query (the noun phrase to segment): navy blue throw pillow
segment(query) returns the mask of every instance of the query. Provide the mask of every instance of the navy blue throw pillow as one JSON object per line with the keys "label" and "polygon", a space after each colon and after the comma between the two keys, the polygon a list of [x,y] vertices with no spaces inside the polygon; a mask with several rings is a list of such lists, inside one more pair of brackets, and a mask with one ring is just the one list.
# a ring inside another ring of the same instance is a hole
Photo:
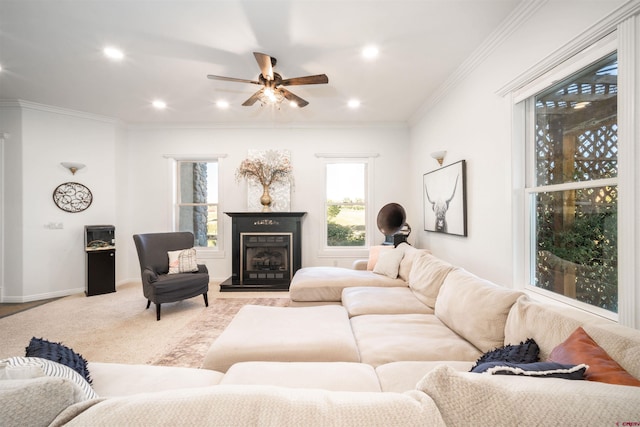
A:
{"label": "navy blue throw pillow", "polygon": [[482,355],[476,362],[471,371],[481,364],[497,361],[515,363],[533,363],[539,361],[539,347],[534,339],[530,338],[525,341],[517,345],[507,345],[488,352]]}
{"label": "navy blue throw pillow", "polygon": [[583,380],[585,371],[589,367],[584,364],[577,365],[563,364],[552,362],[520,363],[515,363],[495,361],[481,364],[473,368],[471,372],[484,373],[484,372],[496,375],[516,375],[543,378],[559,378],[573,380]]}
{"label": "navy blue throw pillow", "polygon": [[37,357],[53,361],[65,365],[79,373],[90,385],[92,383],[87,365],[86,359],[68,347],[60,343],[55,343],[39,338],[32,337],[26,351],[25,357]]}

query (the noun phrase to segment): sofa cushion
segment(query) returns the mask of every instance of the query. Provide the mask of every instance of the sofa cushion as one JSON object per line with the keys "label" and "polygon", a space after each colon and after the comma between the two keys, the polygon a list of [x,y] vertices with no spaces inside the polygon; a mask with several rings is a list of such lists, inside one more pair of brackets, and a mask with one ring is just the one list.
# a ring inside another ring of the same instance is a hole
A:
{"label": "sofa cushion", "polygon": [[586,379],[592,381],[596,381],[614,384],[640,386],[640,381],[632,376],[625,370],[613,359],[586,333],[582,327],[579,327],[562,343],[553,349],[548,360],[560,363],[585,363],[589,365],[586,374]]}
{"label": "sofa cushion", "polygon": [[553,349],[569,337],[579,326],[620,365],[635,378],[640,378],[640,334],[638,330],[620,325],[614,322],[608,321],[574,308],[558,304],[537,302],[522,296],[514,305],[508,317],[505,327],[505,342],[518,342],[530,337],[534,339],[540,348],[540,360],[546,360]]}
{"label": "sofa cushion", "polygon": [[387,251],[390,251],[394,249],[394,247],[390,245],[377,245],[369,247],[369,256],[367,262],[367,266],[366,270],[373,271],[376,265],[381,254]]}
{"label": "sofa cushion", "polygon": [[503,345],[504,341],[504,331],[506,319],[513,304],[522,293],[498,286],[486,280],[480,278],[462,269],[457,268],[450,271],[441,286],[435,307],[435,314],[443,323],[484,352],[488,351]]}
{"label": "sofa cushion", "polygon": [[379,365],[396,361],[436,361],[441,360],[464,361],[475,361],[480,355],[480,351],[446,326],[435,315],[423,314],[400,314],[398,315],[363,315],[350,318],[351,325],[360,353],[361,362],[370,364],[375,367]]}
{"label": "sofa cushion", "polygon": [[350,317],[367,314],[433,314],[433,309],[424,304],[417,299],[409,288],[405,287],[351,287],[343,289],[342,298],[342,306],[346,308]]}
{"label": "sofa cushion", "polygon": [[224,375],[218,371],[191,368],[147,365],[89,362],[89,367],[92,373],[93,380],[93,388],[100,397],[106,397],[127,396],[142,393],[198,387],[204,387],[218,384]]}
{"label": "sofa cushion", "polygon": [[400,264],[404,256],[404,244],[392,250],[381,253],[375,266],[373,272],[377,274],[381,274],[393,279],[397,279],[398,275]]}
{"label": "sofa cushion", "polygon": [[366,426],[377,427],[400,426],[422,426],[445,427],[437,408],[431,399],[423,393],[416,391],[403,394],[397,393],[362,392],[338,392],[314,389],[293,389],[284,387],[268,386],[219,385],[205,388],[175,390],[106,399],[90,407],[67,411],[59,416],[54,425],[85,426],[182,426],[188,425],[229,426],[283,426],[298,425],[307,427],[336,426]]}
{"label": "sofa cushion", "polygon": [[353,270],[353,269],[337,267],[305,267],[296,271],[290,285],[289,294],[292,301],[304,302],[305,301],[329,301],[338,302],[341,300],[342,290],[347,287],[356,286],[400,287],[406,286],[406,282],[400,278],[392,279],[384,275],[376,274],[371,271]]}
{"label": "sofa cushion", "polygon": [[380,384],[372,366],[360,363],[340,362],[261,362],[243,362],[234,364],[226,373],[220,384],[227,385],[231,384],[242,385],[271,385],[295,388],[313,388],[337,391],[381,392]]}
{"label": "sofa cushion", "polygon": [[546,425],[550,426],[569,425],[575,426],[580,425],[601,426],[614,424],[618,420],[634,421],[640,419],[640,388],[622,386],[586,381],[570,381],[554,378],[528,378],[500,375],[480,375],[472,373],[456,371],[446,366],[440,366],[429,373],[420,382],[418,387],[430,396],[436,403],[446,424],[456,426],[474,425],[487,426]]}
{"label": "sofa cushion", "polygon": [[469,371],[473,363],[469,361],[398,361],[377,366],[375,370],[379,380],[381,388],[383,392],[397,392],[401,393],[410,390],[415,390],[418,383],[424,376],[439,366],[446,365],[457,371]]}
{"label": "sofa cushion", "polygon": [[83,400],[77,393],[77,386],[67,379],[51,377],[39,377],[39,378],[15,380],[0,380],[0,425],[7,427],[16,426],[49,426],[61,412],[70,406]]}
{"label": "sofa cushion", "polygon": [[405,242],[398,245],[398,248],[402,248],[404,251],[404,255],[400,264],[398,273],[398,277],[408,284],[410,274],[413,264],[414,260],[420,256],[426,253],[430,253],[430,251],[425,249],[419,249],[412,246]]}
{"label": "sofa cushion", "polygon": [[410,272],[408,282],[409,286],[417,298],[429,307],[434,308],[437,297],[441,286],[445,278],[453,268],[452,265],[428,253],[422,253],[414,259]]}
{"label": "sofa cushion", "polygon": [[205,356],[202,367],[208,369],[224,372],[235,363],[249,361],[314,362],[360,362],[359,352],[349,322],[347,311],[342,306],[332,305],[309,307],[278,307],[247,305],[242,307],[222,333],[213,343]]}

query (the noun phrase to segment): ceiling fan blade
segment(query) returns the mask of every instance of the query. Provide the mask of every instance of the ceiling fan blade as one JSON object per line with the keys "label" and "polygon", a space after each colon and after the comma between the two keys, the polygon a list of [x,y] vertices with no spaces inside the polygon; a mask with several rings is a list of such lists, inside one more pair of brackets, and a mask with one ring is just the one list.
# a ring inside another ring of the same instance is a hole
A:
{"label": "ceiling fan blade", "polygon": [[260,85],[261,84],[260,82],[251,80],[228,77],[212,75],[207,75],[207,78],[217,80],[229,81],[234,82],[248,83]]}
{"label": "ceiling fan blade", "polygon": [[274,79],[273,68],[272,64],[273,64],[272,58],[268,55],[258,52],[254,52],[254,56],[260,68],[262,75],[265,79],[270,81]]}
{"label": "ceiling fan blade", "polygon": [[304,107],[309,104],[308,101],[305,100],[294,94],[286,89],[282,88],[279,88],[279,89],[287,100],[294,103],[300,108]]}
{"label": "ceiling fan blade", "polygon": [[262,94],[264,90],[265,89],[260,89],[260,90],[256,92],[241,105],[246,106],[251,106],[259,99]]}
{"label": "ceiling fan blade", "polygon": [[320,74],[318,75],[314,75],[310,76],[300,77],[285,79],[281,81],[280,85],[284,86],[295,85],[325,84],[328,83],[328,77],[324,74]]}

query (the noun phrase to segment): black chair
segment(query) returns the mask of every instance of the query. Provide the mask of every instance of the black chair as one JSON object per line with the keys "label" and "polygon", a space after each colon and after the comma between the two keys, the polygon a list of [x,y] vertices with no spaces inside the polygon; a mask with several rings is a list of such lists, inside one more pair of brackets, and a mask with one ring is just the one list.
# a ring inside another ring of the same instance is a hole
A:
{"label": "black chair", "polygon": [[169,268],[168,252],[173,251],[192,248],[194,244],[194,235],[190,232],[170,232],[166,233],[160,233],[138,234],[133,236],[139,258],[144,295],[147,299],[147,310],[152,302],[156,304],[157,321],[161,316],[161,303],[175,302],[201,295],[204,297],[205,304],[208,308],[208,298],[207,294],[209,281],[208,268],[204,265],[198,264],[198,271],[186,273],[168,274]]}

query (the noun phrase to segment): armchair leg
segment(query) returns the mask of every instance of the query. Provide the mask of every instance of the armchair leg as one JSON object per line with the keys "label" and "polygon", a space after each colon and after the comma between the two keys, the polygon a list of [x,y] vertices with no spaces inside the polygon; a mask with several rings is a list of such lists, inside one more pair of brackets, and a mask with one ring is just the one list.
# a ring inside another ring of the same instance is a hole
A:
{"label": "armchair leg", "polygon": [[204,301],[205,301],[205,305],[207,308],[209,304],[208,303],[208,297],[207,293],[203,293]]}
{"label": "armchair leg", "polygon": [[156,306],[157,321],[159,321],[161,317],[161,304],[157,303]]}
{"label": "armchair leg", "polygon": [[152,301],[148,300],[147,303],[146,309],[149,309],[151,302]]}

